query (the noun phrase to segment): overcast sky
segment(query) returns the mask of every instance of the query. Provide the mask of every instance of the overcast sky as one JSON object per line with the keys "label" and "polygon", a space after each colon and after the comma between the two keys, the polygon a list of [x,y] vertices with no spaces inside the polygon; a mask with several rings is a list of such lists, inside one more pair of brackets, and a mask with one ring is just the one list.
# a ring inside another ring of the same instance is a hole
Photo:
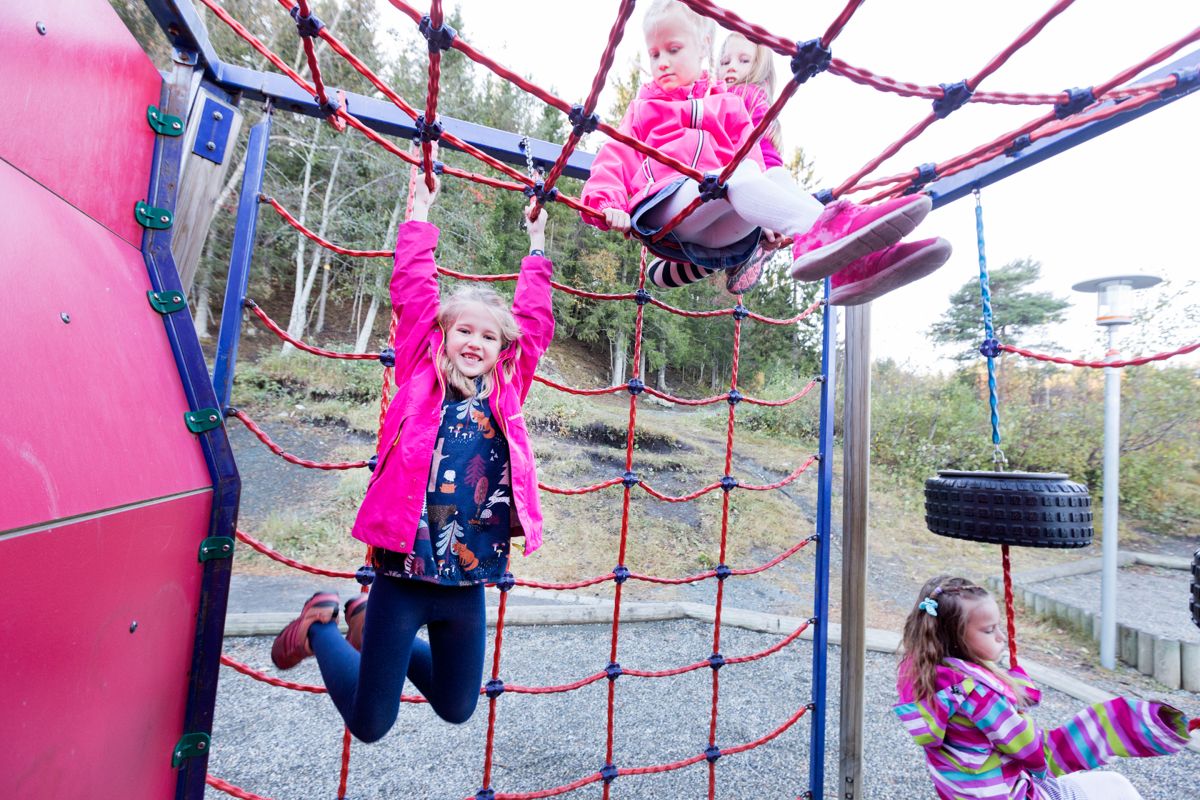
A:
{"label": "overcast sky", "polygon": [[[1200,163],[1196,145],[1200,122],[1200,97],[1189,96],[988,188],[983,193],[989,266],[1028,256],[1043,262],[1042,288],[1073,300],[1069,321],[1050,333],[1070,355],[1099,356],[1094,297],[1072,293],[1069,286],[1083,279],[1131,272],[1157,274],[1180,284],[1200,274],[1194,236],[1200,225]],[[911,0],[864,3],[831,49],[836,57],[876,73],[924,85],[955,82],[973,74],[1052,5],[1048,0]],[[1191,0],[1078,0],[979,88],[992,91],[1047,93],[1099,83],[1200,26],[1200,4]],[[617,0],[460,0],[468,42],[573,103],[584,99],[618,8]],[[825,73],[803,85],[781,116],[787,147],[802,146],[815,163],[822,188],[837,185],[928,113],[929,101],[884,94]],[[973,200],[966,198],[933,212],[916,233],[948,238],[956,249],[951,261],[936,274],[874,302],[872,354],[932,370],[949,364],[924,336],[929,324],[945,310],[950,293],[978,273]],[[1045,107],[970,105],[938,123],[873,174],[884,177],[963,152],[1045,112]],[[843,0],[808,0],[802,3],[724,0],[724,7],[787,38],[806,40],[819,36],[844,6]],[[635,11],[613,68],[623,73],[643,46],[640,11]],[[408,32],[413,24],[383,1],[384,24]],[[1167,344],[1182,345],[1200,338],[1196,328],[1165,332]],[[1200,63],[1200,46],[1192,45],[1173,58],[1194,53]],[[445,108],[444,113],[469,119],[468,110]],[[775,61],[780,80],[788,71],[782,57]],[[613,99],[606,93],[598,109],[605,114]],[[1189,294],[1190,303],[1200,302],[1199,286]],[[1138,296],[1152,301],[1153,289]]]}

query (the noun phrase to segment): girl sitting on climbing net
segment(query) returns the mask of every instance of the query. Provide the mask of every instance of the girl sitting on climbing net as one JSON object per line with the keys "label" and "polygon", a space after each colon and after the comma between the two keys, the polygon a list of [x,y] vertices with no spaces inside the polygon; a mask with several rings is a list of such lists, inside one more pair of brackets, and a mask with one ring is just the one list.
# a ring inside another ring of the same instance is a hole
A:
{"label": "girl sitting on climbing net", "polygon": [[[523,537],[526,556],[540,547],[542,527],[533,452],[521,412],[539,359],[552,340],[551,263],[543,254],[546,211],[527,223],[531,251],[522,262],[512,309],[491,289],[468,285],[440,302],[434,257],[440,230],[426,221],[438,187],[430,192],[421,178],[416,186],[412,219],[399,227],[390,291],[396,320],[396,394],[388,409],[379,440],[378,460],[351,533],[372,547],[375,576],[369,596],[360,593],[346,603],[347,636],[342,638],[335,623],[340,601],[335,593],[319,592],[306,602],[300,615],[277,636],[271,652],[276,667],[288,670],[315,653],[327,690],[350,731],[363,742],[376,741],[386,734],[396,719],[406,675],[442,719],[459,724],[469,719],[476,707],[483,670],[485,635],[484,585],[506,578],[511,536]],[[428,643],[415,637],[422,625],[428,628]]]}
{"label": "girl sitting on climbing net", "polygon": [[898,674],[899,703],[893,707],[909,734],[923,747],[930,774],[940,800],[1140,800],[1141,796],[1121,774],[1105,771],[1087,772],[1117,757],[1150,757],[1178,752],[1189,743],[1189,730],[1200,728],[1200,719],[1187,720],[1183,713],[1167,704],[1119,698],[1095,704],[1061,727],[1044,731],[1026,711],[1039,702],[1040,694],[1022,668],[999,666],[1006,642],[998,606],[985,589],[959,577],[937,576],[926,583],[906,621],[903,637],[904,656]]}
{"label": "girl sitting on climbing net", "polygon": [[[855,305],[870,301],[901,285],[914,281],[936,270],[949,259],[953,248],[947,240],[936,237],[913,242],[899,242],[864,256],[833,273],[831,279],[830,301],[836,305]],[[774,96],[775,74],[772,51],[766,46],[754,43],[736,31],[726,38],[721,49],[718,73],[728,92],[742,99],[753,126],[757,126],[768,112]],[[780,152],[783,146],[780,127],[777,118],[768,127],[759,144],[767,178],[787,188],[795,187],[793,177],[784,166]],[[795,274],[796,277],[810,278],[809,274]]]}
{"label": "girl sitting on climbing net", "polygon": [[[583,202],[603,214],[602,220],[585,213],[587,223],[637,235],[657,258],[648,268],[647,279],[661,287],[682,286],[720,270],[726,271],[729,290],[737,293],[752,285],[761,266],[756,254],[762,238],[770,245],[781,235],[794,237],[792,276],[806,280],[822,279],[847,267],[862,257],[892,245],[915,228],[933,206],[924,194],[906,195],[867,208],[842,199],[826,207],[791,182],[765,173],[762,152],[755,146],[728,179],[724,196],[704,203],[656,243],[651,241],[675,215],[700,196],[700,186],[676,171],[615,140],[601,146],[582,194]],[[676,0],[653,0],[646,13],[644,27],[652,81],[641,88],[620,123],[621,132],[703,172],[720,172],[751,133],[754,125],[741,98],[715,83],[703,67],[712,50],[712,23]],[[875,276],[856,273],[856,281],[869,281]],[[886,288],[906,282],[898,276]]]}

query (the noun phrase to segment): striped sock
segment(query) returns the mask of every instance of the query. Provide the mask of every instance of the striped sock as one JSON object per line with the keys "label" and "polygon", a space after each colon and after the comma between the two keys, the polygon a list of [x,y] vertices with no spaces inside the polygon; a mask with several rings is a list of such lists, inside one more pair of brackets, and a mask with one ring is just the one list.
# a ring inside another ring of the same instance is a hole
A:
{"label": "striped sock", "polygon": [[677,262],[656,258],[647,266],[647,278],[650,283],[661,288],[676,288],[700,281],[709,275],[720,270],[701,267],[685,262]]}

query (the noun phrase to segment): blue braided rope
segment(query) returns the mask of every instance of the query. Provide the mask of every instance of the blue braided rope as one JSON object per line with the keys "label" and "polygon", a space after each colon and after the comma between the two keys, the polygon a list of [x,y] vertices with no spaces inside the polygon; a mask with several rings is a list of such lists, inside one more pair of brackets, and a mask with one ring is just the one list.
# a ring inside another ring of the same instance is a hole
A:
{"label": "blue braided rope", "polygon": [[[976,187],[974,194],[976,203],[975,208],[979,269],[979,277],[982,301],[983,320],[986,340],[995,339],[984,235],[983,216],[980,191]],[[1000,465],[1005,461],[1001,447],[1000,423],[998,409],[998,397],[994,358],[987,355],[989,401],[992,432],[992,442],[994,446],[994,461]]]}

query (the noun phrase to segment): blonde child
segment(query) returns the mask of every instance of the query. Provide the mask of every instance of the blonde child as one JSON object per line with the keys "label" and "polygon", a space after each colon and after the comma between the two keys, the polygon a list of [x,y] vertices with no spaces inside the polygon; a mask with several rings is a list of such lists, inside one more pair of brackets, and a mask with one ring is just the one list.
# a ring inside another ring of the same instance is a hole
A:
{"label": "blonde child", "polygon": [[898,672],[899,703],[893,708],[910,735],[922,747],[937,794],[941,800],[1138,800],[1142,796],[1118,772],[1090,771],[1117,756],[1146,757],[1175,753],[1188,744],[1189,730],[1197,728],[1200,720],[1188,721],[1182,713],[1169,705],[1121,698],[1095,704],[1061,727],[1044,731],[1026,711],[1037,704],[1041,695],[1020,667],[1006,668],[997,663],[1005,651],[1006,640],[998,607],[986,590],[962,578],[939,575],[926,583],[906,621],[903,637],[904,658]]}
{"label": "blonde child", "polygon": [[[773,241],[778,234],[794,237],[792,275],[805,280],[817,280],[833,274],[865,255],[894,244],[920,222],[933,205],[926,195],[917,194],[891,199],[870,208],[842,200],[825,207],[790,182],[776,182],[764,175],[763,155],[756,146],[727,180],[725,196],[705,203],[657,243],[650,241],[675,215],[700,195],[698,183],[620,143],[612,140],[600,148],[582,194],[583,202],[602,213],[602,221],[585,214],[584,220],[599,227],[635,233],[660,260],[648,276],[655,285],[670,287],[693,282],[717,270],[735,271],[753,261],[761,238]],[[644,29],[652,80],[640,89],[620,125],[622,132],[707,174],[721,171],[750,134],[754,125],[741,99],[725,91],[703,68],[713,45],[708,22],[677,0],[653,0],[645,14]],[[871,280],[874,276],[861,274],[856,280]]]}
{"label": "blonde child", "polygon": [[[440,302],[433,255],[440,231],[426,221],[437,190],[430,192],[422,179],[416,186],[412,219],[399,227],[390,291],[397,320],[396,389],[381,432],[378,460],[351,534],[373,547],[376,575],[369,597],[357,595],[345,604],[349,632],[344,640],[335,624],[340,602],[335,593],[317,592],[273,643],[272,660],[279,669],[289,669],[315,653],[328,692],[352,734],[367,743],[383,737],[396,721],[404,679],[410,679],[440,717],[455,724],[467,721],[476,707],[483,669],[485,631],[484,584],[497,582],[507,570],[511,536],[524,536],[526,556],[540,547],[542,523],[533,453],[521,412],[538,360],[552,339],[551,263],[543,254],[546,213],[527,223],[531,250],[522,263],[512,308],[490,289],[466,287]],[[428,628],[428,642],[415,638],[421,626]]]}
{"label": "blonde child", "polygon": [[[858,259],[834,273],[831,279],[830,301],[836,305],[855,305],[870,301],[893,289],[916,280],[934,271],[947,261],[952,251],[951,243],[939,237],[912,242],[899,242]],[[753,123],[756,127],[765,116],[774,99],[775,75],[772,51],[765,46],[754,43],[739,33],[732,33],[723,42],[719,63],[719,74],[729,92],[741,98]],[[767,177],[780,184],[793,184],[793,176],[784,168],[780,151],[783,147],[779,121],[774,119],[759,143]]]}

